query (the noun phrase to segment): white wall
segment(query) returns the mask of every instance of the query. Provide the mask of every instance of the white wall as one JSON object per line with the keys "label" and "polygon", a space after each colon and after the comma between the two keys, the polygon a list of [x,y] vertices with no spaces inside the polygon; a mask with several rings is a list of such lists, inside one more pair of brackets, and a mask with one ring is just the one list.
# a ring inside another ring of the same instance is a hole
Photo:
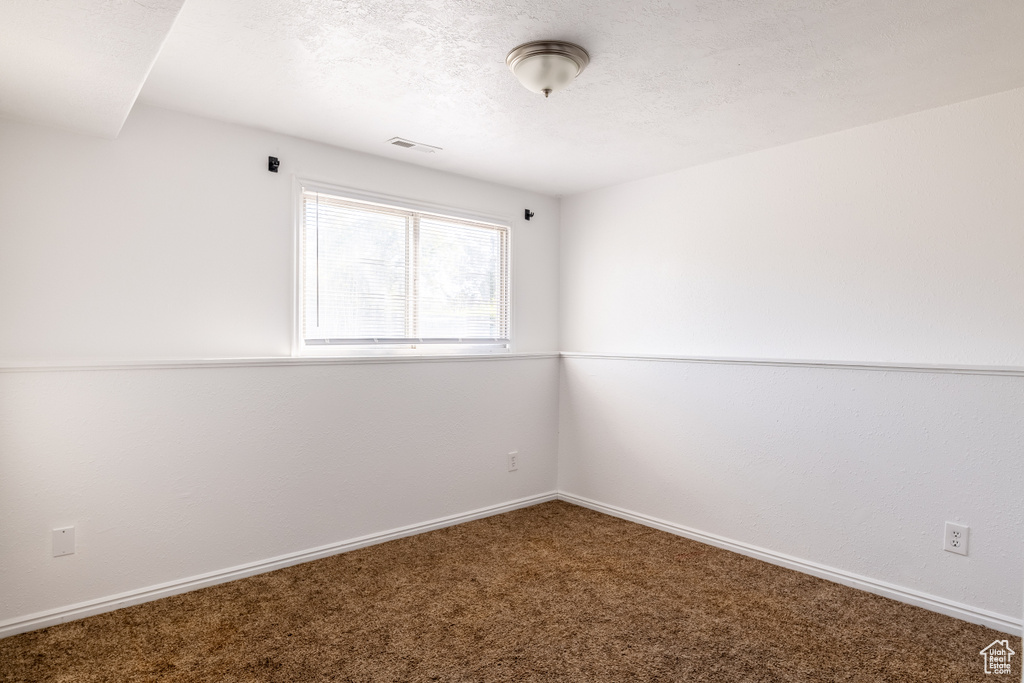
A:
{"label": "white wall", "polygon": [[[562,200],[562,350],[593,355],[563,360],[559,469],[559,490],[706,532],[1020,620],[1024,489],[1024,377],[900,372],[789,366],[652,362],[636,358],[645,355],[872,362],[1024,367],[1024,92],[1018,90]],[[971,555],[961,558],[941,551],[942,524],[949,519],[971,525]]]}
{"label": "white wall", "polygon": [[[141,106],[132,113],[117,141],[103,140],[47,128],[0,121],[0,141],[9,162],[0,165],[0,321],[0,361],[281,356],[291,352],[294,221],[293,175],[336,185],[508,217],[513,228],[513,333],[516,352],[558,351],[558,201],[552,198],[262,131]],[[269,155],[281,158],[279,174],[266,171]],[[527,206],[537,213],[532,222],[521,219]]]}
{"label": "white wall", "polygon": [[[101,140],[41,127],[0,122],[0,142],[10,163],[0,165],[0,530],[0,631],[20,630],[26,616],[262,560],[550,492],[556,481],[558,361],[558,200],[270,133],[144,107],[134,111],[117,141]],[[510,218],[513,232],[513,334],[516,354],[506,358],[355,363],[289,361],[292,327],[293,175]],[[51,558],[49,529],[74,524],[79,550],[71,557]],[[188,359],[278,357],[276,364],[238,362],[224,367]],[[123,364],[154,359],[183,359],[156,369]],[[518,448],[521,468],[507,473],[505,454]],[[102,369],[60,369],[65,363],[101,363]],[[267,155],[281,158],[281,174],[266,171]],[[18,369],[28,362],[52,366],[44,371]],[[526,206],[537,212],[529,224],[520,219]]]}
{"label": "white wall", "polygon": [[562,350],[745,357],[1023,366],[1024,358],[1024,270],[1024,93],[1022,89],[565,199],[562,211]]}
{"label": "white wall", "polygon": [[[1021,409],[1024,404],[1024,377],[1012,377],[578,358],[564,359],[559,490],[750,545],[1010,617],[1019,619],[1021,589],[1024,469]],[[971,527],[970,552],[967,558],[942,551],[943,522],[949,520]]]}
{"label": "white wall", "polygon": [[[557,416],[557,357],[513,360],[334,365],[0,373],[0,549],[1,622],[35,613],[507,502],[554,490]],[[49,529],[74,524],[78,551],[69,557],[51,558]],[[507,473],[506,453],[520,450],[520,470]]]}

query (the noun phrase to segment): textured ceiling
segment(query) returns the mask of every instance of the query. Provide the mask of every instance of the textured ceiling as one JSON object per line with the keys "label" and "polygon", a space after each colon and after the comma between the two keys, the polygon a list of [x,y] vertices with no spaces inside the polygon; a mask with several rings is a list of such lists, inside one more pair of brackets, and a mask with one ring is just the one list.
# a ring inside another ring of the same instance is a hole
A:
{"label": "textured ceiling", "polygon": [[[756,150],[1024,85],[1024,3],[1019,0],[773,0],[620,2],[585,0],[188,0],[140,97],[153,104],[286,133],[553,194],[572,193]],[[521,88],[504,64],[505,53],[521,42],[544,38],[567,39],[587,47],[593,62],[576,83],[546,100]],[[384,141],[395,135],[445,148],[429,155],[388,147]]]}
{"label": "textured ceiling", "polygon": [[104,0],[3,0],[0,4],[0,117],[46,123],[107,137],[115,137],[129,113],[166,36],[185,0]]}

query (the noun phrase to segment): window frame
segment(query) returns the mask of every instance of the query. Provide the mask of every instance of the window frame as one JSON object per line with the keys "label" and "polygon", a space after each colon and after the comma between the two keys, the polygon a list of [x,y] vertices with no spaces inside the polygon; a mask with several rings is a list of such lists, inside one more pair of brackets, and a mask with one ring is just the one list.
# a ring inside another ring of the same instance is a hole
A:
{"label": "window frame", "polygon": [[[293,176],[293,242],[292,265],[293,272],[292,319],[292,357],[355,357],[445,355],[451,356],[470,355],[505,355],[515,351],[515,296],[514,221],[507,216],[455,207],[359,189]],[[400,210],[434,215],[445,218],[490,224],[506,229],[506,267],[508,344],[503,347],[490,343],[433,343],[414,345],[352,344],[306,344],[302,328],[303,284],[302,254],[303,224],[303,193],[308,191],[335,195],[342,199],[376,204]]]}

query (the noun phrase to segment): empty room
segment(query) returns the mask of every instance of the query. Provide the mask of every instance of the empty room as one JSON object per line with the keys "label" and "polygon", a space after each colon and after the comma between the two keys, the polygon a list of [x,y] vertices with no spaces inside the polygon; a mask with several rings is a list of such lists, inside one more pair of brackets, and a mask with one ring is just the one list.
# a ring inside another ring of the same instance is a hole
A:
{"label": "empty room", "polygon": [[1024,3],[1014,0],[525,1],[391,0],[5,0],[0,15],[0,683],[532,681],[910,682],[1021,681],[1024,592]]}

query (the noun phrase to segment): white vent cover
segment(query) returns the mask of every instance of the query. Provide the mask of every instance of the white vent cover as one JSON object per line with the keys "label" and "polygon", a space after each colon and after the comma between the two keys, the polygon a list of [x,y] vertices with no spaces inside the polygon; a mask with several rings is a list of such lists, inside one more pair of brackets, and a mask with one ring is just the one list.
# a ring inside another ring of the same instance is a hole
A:
{"label": "white vent cover", "polygon": [[425,153],[432,153],[436,151],[442,151],[442,148],[412,141],[397,137],[387,140],[387,143],[399,147]]}

